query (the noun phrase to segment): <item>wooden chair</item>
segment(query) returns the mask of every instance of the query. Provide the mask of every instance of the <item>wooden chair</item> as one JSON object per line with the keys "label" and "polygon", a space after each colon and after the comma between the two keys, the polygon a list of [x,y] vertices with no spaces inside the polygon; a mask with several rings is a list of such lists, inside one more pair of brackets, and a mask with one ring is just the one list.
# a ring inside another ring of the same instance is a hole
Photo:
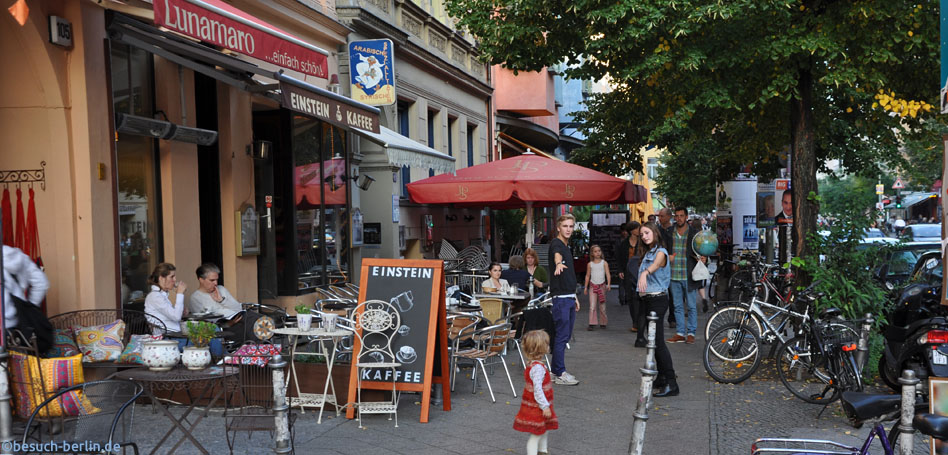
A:
{"label": "wooden chair", "polygon": [[[487,367],[499,362],[504,368],[510,386],[515,399],[517,395],[507,366],[505,356],[506,345],[511,333],[511,328],[509,323],[494,325],[473,331],[471,337],[477,342],[473,349],[459,350],[454,356],[455,363],[452,367],[456,366],[457,359],[469,359],[476,362],[472,377],[473,383],[471,392],[476,394],[478,366],[482,372],[493,402],[497,402],[488,377]],[[475,326],[471,326],[460,331],[459,336],[464,336],[467,331]],[[452,391],[454,386],[452,381]]]}
{"label": "wooden chair", "polygon": [[[272,438],[275,431],[274,391],[269,363],[273,359],[274,355],[260,355],[255,353],[248,355],[228,355],[228,363],[233,362],[238,370],[237,379],[224,394],[225,409],[224,416],[226,437],[230,453],[234,453],[237,434],[243,432],[248,433],[248,439],[256,432],[265,432]],[[294,439],[295,433],[293,424],[296,416],[288,406],[288,416],[290,435],[290,451],[294,450]],[[285,393],[286,383],[280,385]],[[261,352],[276,352],[271,350],[265,350]]]}
{"label": "wooden chair", "polygon": [[[354,329],[358,341],[356,353],[353,358],[356,363],[357,371],[357,404],[359,425],[362,429],[362,414],[388,414],[395,419],[395,427],[398,428],[397,419],[398,397],[396,375],[397,370],[402,364],[397,360],[392,348],[392,342],[401,325],[401,318],[397,309],[388,302],[377,300],[369,300],[358,305],[353,313]],[[392,401],[372,402],[361,401],[362,373],[366,369],[391,369],[392,387]]]}
{"label": "wooden chair", "polygon": [[503,300],[494,298],[484,298],[479,300],[484,319],[488,321],[488,323],[493,324],[505,316],[505,303]]}

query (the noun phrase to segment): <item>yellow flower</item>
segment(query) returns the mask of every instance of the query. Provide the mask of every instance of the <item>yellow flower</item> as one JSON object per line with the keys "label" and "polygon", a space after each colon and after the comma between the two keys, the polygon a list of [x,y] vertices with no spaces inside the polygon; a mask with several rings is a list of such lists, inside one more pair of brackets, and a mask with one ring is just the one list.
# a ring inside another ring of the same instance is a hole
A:
{"label": "yellow flower", "polygon": [[851,113],[853,111],[851,107],[847,107],[846,110],[847,113]]}
{"label": "yellow flower", "polygon": [[911,37],[915,34],[911,31],[907,31],[909,32],[907,33],[909,37]]}

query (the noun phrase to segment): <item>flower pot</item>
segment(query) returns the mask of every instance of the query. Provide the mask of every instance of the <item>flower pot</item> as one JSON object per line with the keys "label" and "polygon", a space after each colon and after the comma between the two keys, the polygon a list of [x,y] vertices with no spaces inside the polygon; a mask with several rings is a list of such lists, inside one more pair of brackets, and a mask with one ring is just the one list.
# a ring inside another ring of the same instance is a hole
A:
{"label": "flower pot", "polygon": [[189,346],[184,348],[184,351],[181,357],[182,364],[183,364],[190,370],[201,370],[207,367],[211,362],[211,355],[208,347],[201,347]]}
{"label": "flower pot", "polygon": [[299,329],[303,331],[308,331],[311,329],[312,321],[312,314],[297,314],[297,324]]}
{"label": "flower pot", "polygon": [[172,369],[178,362],[180,355],[177,341],[171,340],[161,340],[159,341],[151,341],[143,343],[142,358],[145,366],[154,371],[167,371]]}

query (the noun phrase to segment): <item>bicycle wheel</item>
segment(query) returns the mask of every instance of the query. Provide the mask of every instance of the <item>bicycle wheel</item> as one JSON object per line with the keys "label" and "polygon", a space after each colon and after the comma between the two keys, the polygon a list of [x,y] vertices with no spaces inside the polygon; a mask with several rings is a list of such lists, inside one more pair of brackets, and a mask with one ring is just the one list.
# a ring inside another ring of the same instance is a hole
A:
{"label": "bicycle wheel", "polygon": [[818,347],[812,345],[810,337],[806,335],[799,335],[785,342],[779,349],[776,364],[779,377],[787,389],[795,396],[808,403],[820,404],[832,402],[839,398],[839,391],[832,384],[831,375],[827,368],[827,360],[819,351]]}
{"label": "bicycle wheel", "polygon": [[863,391],[863,382],[854,356],[852,351],[847,352],[840,350],[834,356],[838,363],[837,375],[839,379],[837,388],[841,391]]}
{"label": "bicycle wheel", "polygon": [[732,323],[724,326],[712,334],[705,346],[703,358],[703,364],[709,375],[717,381],[723,383],[739,383],[749,378],[761,364],[760,340],[757,334],[747,327],[741,328],[740,323]]}
{"label": "bicycle wheel", "polygon": [[[735,305],[731,305],[723,306],[716,309],[709,317],[705,325],[704,331],[705,341],[710,340],[709,335],[717,331],[725,325],[733,323],[740,323],[747,310],[746,306]],[[755,332],[759,337],[762,332],[762,327],[757,318],[751,317],[750,327],[756,330]]]}
{"label": "bicycle wheel", "polygon": [[736,271],[729,279],[726,295],[728,300],[738,300],[741,293],[741,284],[753,283],[754,279],[752,272],[747,269]]}

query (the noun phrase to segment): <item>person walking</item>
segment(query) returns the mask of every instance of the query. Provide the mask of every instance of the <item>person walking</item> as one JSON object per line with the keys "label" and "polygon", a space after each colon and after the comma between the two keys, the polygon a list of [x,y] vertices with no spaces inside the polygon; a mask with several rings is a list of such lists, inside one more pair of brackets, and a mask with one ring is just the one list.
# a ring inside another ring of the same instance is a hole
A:
{"label": "person walking", "polygon": [[589,300],[589,325],[587,330],[592,331],[597,324],[603,329],[607,328],[608,320],[606,312],[606,292],[611,286],[611,276],[608,262],[604,260],[602,250],[599,245],[591,245],[590,252],[591,259],[587,266],[584,288],[584,294],[588,296]]}
{"label": "person walking", "polygon": [[553,304],[552,311],[555,330],[555,336],[552,347],[552,372],[554,376],[554,383],[561,385],[575,385],[579,382],[575,377],[566,371],[565,358],[566,345],[571,338],[576,314],[580,309],[580,304],[576,294],[577,281],[572,253],[568,246],[569,239],[572,235],[575,228],[575,217],[571,214],[564,214],[557,218],[556,223],[557,236],[550,241],[549,269],[554,273],[551,278],[550,293],[553,297]]}
{"label": "person walking", "polygon": [[521,406],[515,418],[513,428],[518,431],[530,433],[527,443],[527,455],[548,454],[548,444],[547,431],[558,429],[558,419],[553,410],[553,390],[551,383],[550,374],[542,360],[544,355],[550,351],[550,343],[549,336],[544,330],[533,330],[524,334],[521,343],[525,357],[530,361],[525,370],[524,375],[525,385],[522,395],[522,401]]}
{"label": "person walking", "polygon": [[[672,234],[674,226],[672,219],[673,213],[671,209],[667,208],[661,208],[658,215],[659,226],[661,230],[662,241],[664,246],[669,249],[671,248],[673,235]],[[677,325],[673,311],[668,311],[668,326],[673,329],[677,327]]]}
{"label": "person walking", "polygon": [[[628,240],[629,234],[629,223],[626,223],[620,226],[620,238],[613,249],[613,258],[609,259],[615,259],[615,264],[621,264],[625,263],[620,258],[624,255],[619,251],[624,247]],[[626,305],[628,297],[625,291],[627,291],[621,282],[622,278],[620,276],[620,282],[618,288],[618,298],[620,306],[622,305]],[[619,266],[619,272],[623,269]]]}
{"label": "person walking", "polygon": [[636,289],[639,277],[639,269],[643,255],[645,254],[646,248],[641,238],[641,225],[637,222],[631,222],[630,227],[630,235],[626,249],[628,257],[624,265],[625,282],[627,287],[627,294],[630,316],[634,324],[629,330],[636,333],[635,347],[646,347],[647,312]]}
{"label": "person walking", "polygon": [[646,246],[647,250],[639,267],[639,274],[637,290],[647,311],[656,313],[658,320],[655,337],[656,347],[655,356],[658,372],[654,387],[659,390],[653,395],[657,397],[675,396],[679,394],[679,388],[670,353],[664,339],[664,331],[662,322],[664,314],[668,309],[668,290],[670,278],[668,252],[663,246],[659,227],[653,223],[647,223],[641,228],[642,240]]}
{"label": "person walking", "polygon": [[696,232],[688,223],[688,216],[687,209],[679,206],[675,211],[675,224],[672,234],[670,293],[677,323],[677,334],[666,341],[674,343],[683,342],[694,345],[697,328],[697,309],[696,304],[697,290],[701,283],[692,279],[693,270],[699,259],[691,246]]}

